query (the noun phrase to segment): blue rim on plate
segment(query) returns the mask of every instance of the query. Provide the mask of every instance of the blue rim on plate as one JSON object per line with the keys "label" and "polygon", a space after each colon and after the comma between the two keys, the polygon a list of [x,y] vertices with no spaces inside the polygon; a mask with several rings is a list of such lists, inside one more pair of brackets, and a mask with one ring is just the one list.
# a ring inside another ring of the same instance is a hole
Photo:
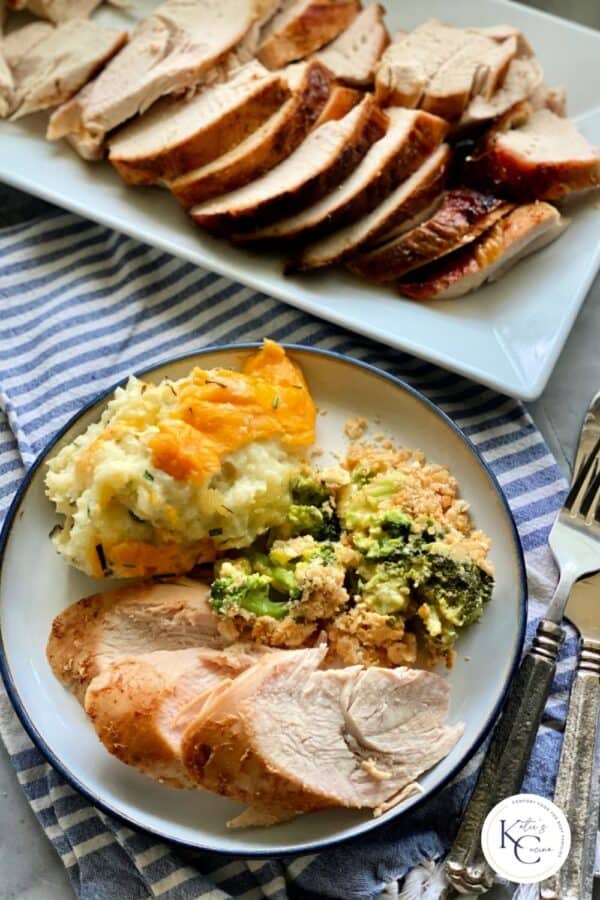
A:
{"label": "blue rim on plate", "polygon": [[[212,847],[180,840],[139,822],[117,811],[86,787],[61,761],[48,746],[29,715],[20,697],[6,658],[2,633],[0,628],[0,672],[10,700],[20,721],[30,738],[51,765],[94,806],[126,825],[148,832],[169,843],[193,849],[220,852],[227,856],[254,858],[278,858],[319,851],[343,842],[350,843],[379,827],[387,827],[396,817],[413,811],[443,789],[465,766],[478,750],[492,728],[500,711],[519,662],[525,638],[527,598],[527,586],[525,564],[522,548],[512,513],[496,477],[473,444],[452,419],[417,389],[399,378],[373,365],[337,352],[303,345],[281,342],[286,351],[307,353],[340,361],[357,367],[388,381],[411,395],[450,427],[470,451],[474,459],[486,475],[502,506],[509,524],[519,571],[519,611],[518,634],[511,663],[500,696],[477,737],[456,764],[431,793],[416,797],[396,815],[380,823],[375,819],[365,824],[359,833],[348,837],[332,837],[288,847],[275,853],[271,850],[216,850]],[[107,400],[116,388],[125,384],[130,376],[125,376],[74,414],[53,438],[44,446],[29,469],[8,510],[0,535],[0,576],[2,571],[6,546],[16,516],[34,475],[63,435],[88,411]],[[243,351],[262,347],[261,341],[209,345],[192,354],[186,353],[158,363],[151,368],[132,373],[138,377],[146,377],[159,368],[220,351]]]}

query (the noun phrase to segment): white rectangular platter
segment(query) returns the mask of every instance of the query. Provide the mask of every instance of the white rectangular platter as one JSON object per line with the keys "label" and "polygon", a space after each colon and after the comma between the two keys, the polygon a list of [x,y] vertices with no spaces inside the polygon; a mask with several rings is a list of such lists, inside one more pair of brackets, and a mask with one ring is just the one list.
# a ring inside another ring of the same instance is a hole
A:
{"label": "white rectangular platter", "polygon": [[[41,115],[19,123],[0,122],[0,180],[254,288],[322,318],[472,378],[509,395],[528,400],[541,394],[600,264],[600,204],[597,193],[572,206],[572,225],[558,241],[520,264],[497,283],[460,300],[417,303],[396,296],[390,289],[371,287],[336,269],[307,276],[283,277],[281,258],[242,251],[210,238],[196,229],[171,197],[159,189],[127,188],[107,163],[84,163],[65,143],[50,144],[43,139],[46,118]],[[431,16],[458,25],[511,24],[521,28],[537,53],[550,86],[563,85],[567,88],[569,112],[591,143],[600,144],[600,33],[505,0],[422,0],[417,5],[401,0],[387,0],[389,30],[410,29]],[[99,13],[99,21],[131,25],[131,16],[107,9]],[[137,12],[150,11],[157,3],[136,0]]]}

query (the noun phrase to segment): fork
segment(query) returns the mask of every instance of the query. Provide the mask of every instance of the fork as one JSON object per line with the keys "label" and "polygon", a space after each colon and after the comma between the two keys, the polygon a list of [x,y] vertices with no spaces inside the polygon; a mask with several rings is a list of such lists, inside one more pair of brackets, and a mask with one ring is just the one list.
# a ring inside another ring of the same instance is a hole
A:
{"label": "fork", "polygon": [[[519,792],[556,669],[556,660],[565,634],[560,624],[571,588],[578,578],[600,571],[600,420],[596,416],[600,395],[597,395],[584,423],[573,484],[550,534],[549,544],[559,570],[559,580],[545,617],[539,624],[531,647],[525,656],[514,679],[483,763],[479,777],[446,862],[445,869],[447,880],[459,894],[482,894],[490,890],[494,882],[494,873],[483,856],[480,845],[481,829],[488,813],[500,800]],[[591,447],[590,432],[595,438]]]}

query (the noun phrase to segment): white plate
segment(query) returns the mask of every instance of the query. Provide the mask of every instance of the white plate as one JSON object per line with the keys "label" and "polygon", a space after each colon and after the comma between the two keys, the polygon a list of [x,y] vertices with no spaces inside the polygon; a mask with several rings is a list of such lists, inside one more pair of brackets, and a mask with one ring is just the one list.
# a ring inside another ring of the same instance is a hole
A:
{"label": "white plate", "polygon": [[[98,740],[81,707],[52,674],[44,652],[53,617],[69,603],[110,585],[93,581],[67,566],[54,550],[47,536],[57,520],[43,490],[43,458],[29,475],[8,516],[0,543],[0,628],[4,657],[0,656],[5,682],[23,724],[50,761],[97,805],[164,838],[191,845],[244,855],[307,851],[362,833],[419,803],[415,797],[376,821],[368,812],[328,811],[308,815],[269,829],[227,830],[224,823],[242,809],[237,803],[200,791],[175,791],[161,786],[110,756]],[[464,721],[465,733],[450,755],[420,780],[426,796],[438,790],[469,758],[492,725],[522,647],[526,590],[521,550],[512,518],[499,488],[470,444],[451,422],[426,399],[397,380],[363,364],[327,352],[297,348],[292,355],[301,364],[318,407],[328,413],[318,417],[318,445],[329,452],[344,449],[343,424],[351,414],[382,421],[374,427],[388,433],[405,446],[424,449],[429,459],[447,464],[458,479],[464,497],[471,502],[476,524],[490,534],[497,579],[493,599],[487,608],[482,623],[472,628],[459,640],[456,664],[448,676],[451,687],[450,722]],[[194,366],[238,366],[241,353],[240,346],[213,350],[159,366],[146,375],[151,380],[182,377]],[[105,401],[103,397],[68,426],[50,453],[82,432],[89,422],[96,419]]]}
{"label": "white plate", "polygon": [[[283,278],[280,259],[232,248],[205,235],[192,226],[174,200],[156,190],[126,188],[110,165],[84,163],[62,142],[50,146],[43,138],[46,118],[42,115],[16,123],[0,123],[0,179],[10,184],[188,260],[235,279],[311,313],[444,366],[511,395],[532,400],[541,394],[600,264],[599,213],[593,197],[580,204],[571,228],[559,241],[520,264],[497,284],[488,286],[462,300],[419,303],[396,297],[390,289],[372,287],[337,269],[310,276]],[[409,29],[431,16],[459,25],[486,25],[508,22],[522,29],[538,54],[550,85],[564,84],[568,90],[569,110],[592,143],[600,143],[600,110],[596,88],[600,80],[600,33],[504,0],[465,0],[451,5],[445,0],[422,0],[417,5],[390,0],[387,18],[390,30]],[[132,23],[125,14],[105,9],[98,18],[107,23]],[[146,12],[156,5],[148,0],[136,0],[135,8]]]}

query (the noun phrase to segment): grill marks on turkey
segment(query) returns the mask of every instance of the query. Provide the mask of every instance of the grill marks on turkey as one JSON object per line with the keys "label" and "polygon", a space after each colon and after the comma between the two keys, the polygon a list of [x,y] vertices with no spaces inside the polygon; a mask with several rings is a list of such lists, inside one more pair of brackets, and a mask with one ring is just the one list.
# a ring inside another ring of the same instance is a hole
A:
{"label": "grill marks on turkey", "polygon": [[[565,117],[564,90],[547,87],[532,49],[518,29],[508,25],[460,28],[433,19],[390,40],[381,6],[376,1],[363,9],[357,0],[165,0],[127,36],[74,16],[72,0],[9,0],[61,25],[37,22],[9,34],[0,44],[0,116],[18,116],[60,104],[49,119],[48,138],[65,138],[84,158],[99,159],[106,154],[126,183],[165,185],[200,228],[258,250],[289,249],[284,271],[289,275],[343,262],[353,273],[379,284],[400,284],[406,297],[456,297],[507,270],[509,263],[559,235],[569,223],[555,211],[528,208],[533,201],[555,201],[600,185],[600,155]],[[447,258],[455,266],[450,287],[431,281]],[[520,224],[503,232],[499,223],[512,213],[516,202],[523,210],[505,221]],[[100,3],[87,0],[79,12],[85,17]],[[483,249],[487,237],[493,250],[493,267]],[[480,197],[488,197],[489,209],[482,211]],[[544,242],[534,236],[543,228]]]}
{"label": "grill marks on turkey", "polygon": [[207,586],[184,580],[180,583],[146,583],[95,595],[70,606],[55,619],[46,653],[56,676],[79,697],[106,749],[120,760],[172,788],[204,788],[243,802],[249,808],[230,824],[239,826],[271,824],[305,812],[334,807],[370,808],[379,813],[419,789],[415,780],[449,753],[462,734],[461,724],[447,725],[449,684],[437,675],[420,670],[367,668],[321,669],[328,648],[280,650],[241,642],[224,646],[207,602]]}

